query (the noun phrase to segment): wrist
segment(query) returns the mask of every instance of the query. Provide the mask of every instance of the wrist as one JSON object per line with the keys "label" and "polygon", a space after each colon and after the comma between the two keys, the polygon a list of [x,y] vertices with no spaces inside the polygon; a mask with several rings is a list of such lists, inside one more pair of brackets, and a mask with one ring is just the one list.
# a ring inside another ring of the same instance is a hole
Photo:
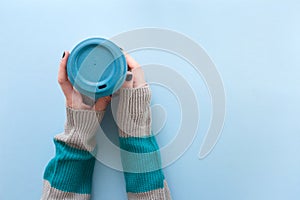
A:
{"label": "wrist", "polygon": [[151,93],[150,88],[147,86],[140,88],[124,88],[120,89],[120,94],[118,112],[117,116],[119,120],[117,120],[120,131],[120,137],[137,137],[148,136],[150,135],[151,117],[151,111],[150,107]]}
{"label": "wrist", "polygon": [[119,102],[118,112],[125,112],[131,115],[140,114],[148,111],[148,108],[150,108],[151,95],[151,91],[149,86],[147,84],[146,86],[137,88],[121,88],[119,93],[120,97]]}

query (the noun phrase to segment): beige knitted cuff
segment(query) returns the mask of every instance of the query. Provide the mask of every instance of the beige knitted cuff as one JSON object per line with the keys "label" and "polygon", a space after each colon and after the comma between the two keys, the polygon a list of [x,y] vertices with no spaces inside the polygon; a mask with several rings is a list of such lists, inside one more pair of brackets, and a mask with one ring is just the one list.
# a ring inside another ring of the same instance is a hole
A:
{"label": "beige knitted cuff", "polygon": [[164,182],[164,188],[158,188],[160,189],[153,190],[146,192],[138,193],[134,193],[128,192],[127,195],[129,200],[148,200],[152,199],[159,200],[172,200],[169,188],[167,183],[165,179]]}
{"label": "beige knitted cuff", "polygon": [[149,86],[139,88],[121,88],[119,94],[120,96],[118,109],[117,120],[119,128],[119,132],[121,137],[140,137],[152,135],[150,130],[151,126],[151,112],[150,108],[151,92]]}
{"label": "beige knitted cuff", "polygon": [[89,151],[93,151],[95,147],[96,143],[96,133],[99,127],[99,123],[101,122],[105,112],[104,111],[82,110],[77,110],[67,107],[66,110],[66,114],[67,118],[65,126],[65,132],[61,134],[55,136],[55,139],[66,143],[70,146],[80,149]]}

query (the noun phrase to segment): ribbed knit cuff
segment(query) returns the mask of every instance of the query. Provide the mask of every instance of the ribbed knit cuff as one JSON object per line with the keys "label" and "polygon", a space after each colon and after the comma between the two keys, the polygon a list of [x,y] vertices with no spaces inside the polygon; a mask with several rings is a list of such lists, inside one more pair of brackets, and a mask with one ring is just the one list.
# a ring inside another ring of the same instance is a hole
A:
{"label": "ribbed knit cuff", "polygon": [[151,112],[150,108],[151,92],[149,86],[138,88],[120,88],[120,94],[118,110],[118,124],[120,131],[120,137],[137,137],[150,136],[151,134],[150,130],[151,122]]}
{"label": "ribbed knit cuff", "polygon": [[65,132],[54,137],[56,140],[64,142],[70,146],[80,149],[89,151],[93,151],[95,147],[96,143],[95,138],[96,133],[99,127],[99,123],[100,123],[104,115],[104,111],[82,110],[77,110],[67,107],[66,110],[66,115],[67,117],[65,127]]}
{"label": "ribbed knit cuff", "polygon": [[128,192],[128,199],[131,200],[148,200],[152,199],[159,200],[170,200],[172,199],[170,193],[166,180],[164,180],[164,188],[160,188],[155,190],[149,191],[148,192],[134,193]]}

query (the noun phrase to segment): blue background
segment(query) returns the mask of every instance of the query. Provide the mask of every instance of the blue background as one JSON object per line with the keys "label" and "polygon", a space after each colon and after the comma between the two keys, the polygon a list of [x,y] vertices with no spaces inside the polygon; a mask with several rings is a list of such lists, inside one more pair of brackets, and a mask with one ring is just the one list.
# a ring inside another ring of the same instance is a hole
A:
{"label": "blue background", "polygon": [[[254,0],[242,1],[233,0],[225,1],[218,0],[204,1],[179,0],[125,1],[97,1],[93,0],[79,1],[62,1],[56,0],[46,1],[29,0],[25,1],[0,1],[0,53],[1,57],[0,86],[0,135],[0,200],[39,199],[41,194],[43,169],[54,153],[52,141],[53,136],[62,131],[65,118],[64,98],[57,83],[57,69],[63,50],[72,48],[78,42],[87,37],[99,36],[108,38],[125,31],[145,27],[154,27],[167,28],[185,34],[202,46],[213,60],[223,80],[226,91],[227,103],[227,115],[221,138],[211,154],[203,160],[198,160],[199,149],[209,123],[211,108],[208,92],[201,78],[190,75],[189,79],[193,87],[198,89],[197,97],[200,105],[201,117],[198,133],[193,144],[178,161],[164,169],[174,199],[209,200],[229,199],[233,200],[300,199],[300,193],[300,93],[299,89],[300,81],[300,36],[300,5],[299,1]],[[95,167],[93,190],[93,199],[125,199],[125,187],[122,173],[111,169],[98,162]],[[172,96],[165,93],[166,98],[157,98],[164,93],[161,88],[153,88],[153,101],[165,104],[168,118],[164,130],[173,128],[168,122],[177,120],[176,102],[170,103]],[[136,59],[142,63],[157,58],[152,54],[136,54]],[[158,139],[161,145],[170,135],[158,135]],[[174,63],[174,69],[181,70],[180,65]],[[172,106],[176,112],[172,115]]]}

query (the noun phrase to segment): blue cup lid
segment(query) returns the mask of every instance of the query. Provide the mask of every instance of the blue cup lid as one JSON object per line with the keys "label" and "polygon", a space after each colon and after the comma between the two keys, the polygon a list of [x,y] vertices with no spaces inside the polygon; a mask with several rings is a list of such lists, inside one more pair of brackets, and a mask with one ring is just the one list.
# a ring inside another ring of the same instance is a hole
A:
{"label": "blue cup lid", "polygon": [[67,67],[67,71],[69,79],[72,84],[80,93],[95,99],[102,97],[107,96],[113,93],[120,88],[125,80],[127,69],[127,65],[125,57],[119,47],[112,42],[108,40],[101,38],[90,38],[81,42],[72,50],[70,55],[68,59]]}

